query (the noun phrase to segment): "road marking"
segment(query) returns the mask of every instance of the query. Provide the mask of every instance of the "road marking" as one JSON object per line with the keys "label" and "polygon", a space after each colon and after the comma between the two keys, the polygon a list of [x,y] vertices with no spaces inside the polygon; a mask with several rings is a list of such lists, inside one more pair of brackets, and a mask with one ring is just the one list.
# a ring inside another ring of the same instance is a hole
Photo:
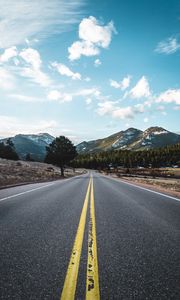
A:
{"label": "road marking", "polygon": [[165,197],[170,198],[177,201],[180,201],[180,199],[177,198],[172,196],[168,195],[152,190],[139,186],[120,180],[117,180],[117,179],[106,176],[101,174],[101,176],[102,176],[109,179],[113,180],[120,183],[124,183],[128,185],[130,185],[137,188],[148,191],[149,192],[151,192]]}
{"label": "road marking", "polygon": [[19,193],[14,195],[8,196],[4,198],[0,199],[0,201],[2,201],[12,198],[20,196],[25,194],[28,193],[41,189],[49,186],[54,185],[54,183],[51,183],[44,186],[39,187],[23,192]]}
{"label": "road marking", "polygon": [[61,297],[60,299],[63,300],[73,300],[75,296],[79,266],[81,254],[85,226],[86,220],[87,211],[89,199],[90,190],[92,179],[93,178],[90,178],[86,194],[82,211],[74,243],[73,248],[68,267]]}
{"label": "road marking", "polygon": [[90,205],[90,218],[89,223],[88,244],[88,255],[87,268],[86,289],[86,300],[100,300],[99,283],[98,266],[97,249],[96,232],[95,211],[94,199],[94,195],[93,178],[91,184]]}

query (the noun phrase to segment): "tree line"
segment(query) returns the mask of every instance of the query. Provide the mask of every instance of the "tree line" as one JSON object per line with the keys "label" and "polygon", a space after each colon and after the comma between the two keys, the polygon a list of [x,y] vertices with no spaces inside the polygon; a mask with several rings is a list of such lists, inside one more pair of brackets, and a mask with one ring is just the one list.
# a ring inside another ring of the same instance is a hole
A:
{"label": "tree line", "polygon": [[0,158],[2,158],[12,160],[19,160],[18,154],[17,154],[15,149],[14,144],[10,138],[8,139],[7,139],[6,143],[0,142]]}
{"label": "tree line", "polygon": [[[64,176],[64,167],[67,165],[71,166],[75,168],[100,169],[115,167],[133,168],[142,167],[146,168],[150,167],[154,168],[165,167],[175,165],[180,166],[180,144],[170,145],[162,148],[145,150],[143,151],[119,150],[113,150],[104,152],[83,154],[77,154],[76,148],[70,140],[63,136],[61,136],[54,139],[54,140],[46,149],[47,152],[45,157],[44,162],[52,164],[60,167],[62,176]],[[0,142],[0,157],[8,159],[17,160],[19,159],[18,154],[16,153],[14,145],[11,139],[7,139],[6,143]],[[27,154],[26,160],[30,160],[30,156],[31,155]]]}
{"label": "tree line", "polygon": [[88,153],[89,154],[80,154],[76,157],[72,163],[74,167],[93,169],[102,169],[112,167],[118,167],[118,166],[127,168],[146,167],[144,168],[150,167],[155,168],[176,165],[180,166],[180,144],[176,144],[156,149],[151,149],[142,151],[120,150],[113,150],[105,152],[101,152],[92,154]]}

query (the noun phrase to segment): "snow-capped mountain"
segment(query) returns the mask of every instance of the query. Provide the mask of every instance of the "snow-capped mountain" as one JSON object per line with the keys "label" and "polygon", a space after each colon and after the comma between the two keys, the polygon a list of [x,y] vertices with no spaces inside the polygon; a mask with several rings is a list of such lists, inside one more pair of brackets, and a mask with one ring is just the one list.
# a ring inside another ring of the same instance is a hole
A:
{"label": "snow-capped mountain", "polygon": [[180,135],[171,132],[163,128],[159,127],[151,127],[144,131],[144,132],[135,128],[130,128],[124,131],[121,131],[117,133],[103,139],[100,139],[87,142],[85,141],[81,143],[76,146],[78,152],[82,154],[83,153],[91,153],[110,150],[114,149],[115,150],[125,149],[130,150],[142,150],[156,148],[174,144],[180,143]]}
{"label": "snow-capped mountain", "polygon": [[[43,161],[46,154],[46,146],[48,146],[54,139],[54,137],[47,133],[42,133],[38,134],[19,134],[13,137],[11,137],[12,142],[13,141],[16,151],[21,159],[25,159],[27,154],[30,154],[31,158],[38,161]],[[3,139],[0,141],[6,142],[7,139]]]}

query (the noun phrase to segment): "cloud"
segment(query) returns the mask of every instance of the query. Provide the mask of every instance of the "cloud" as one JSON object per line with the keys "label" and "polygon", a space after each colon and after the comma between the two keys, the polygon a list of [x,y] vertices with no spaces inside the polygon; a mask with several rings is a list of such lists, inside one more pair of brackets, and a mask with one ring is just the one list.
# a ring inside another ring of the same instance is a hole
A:
{"label": "cloud", "polygon": [[7,48],[15,45],[24,44],[25,40],[33,40],[37,38],[45,38],[50,35],[60,33],[69,30],[73,24],[77,23],[81,14],[81,8],[84,1],[80,0],[67,0],[69,1],[61,0],[41,1],[33,0],[29,1],[23,0],[16,1],[12,0],[1,0],[0,19],[0,48]]}
{"label": "cloud", "polygon": [[25,120],[21,120],[15,117],[3,115],[0,115],[0,125],[1,123],[0,132],[0,136],[8,137],[9,136],[13,136],[20,133],[24,134],[44,132],[50,131],[54,130],[57,126],[57,122],[53,120],[40,120],[32,122],[32,121]]}
{"label": "cloud", "polygon": [[180,44],[177,40],[176,38],[171,37],[163,41],[159,42],[159,43],[156,48],[155,51],[156,52],[166,54],[172,54],[179,50],[180,50]]}
{"label": "cloud", "polygon": [[82,55],[87,56],[94,56],[99,54],[100,52],[99,48],[95,47],[94,44],[83,41],[75,41],[68,49],[69,54],[69,58],[71,61],[79,59]]}
{"label": "cloud", "polygon": [[71,70],[65,65],[60,63],[54,62],[50,65],[54,68],[62,75],[69,77],[70,77],[74,80],[81,80],[81,74],[76,72],[76,73]]}
{"label": "cloud", "polygon": [[149,84],[147,78],[144,76],[142,76],[142,77],[137,83],[131,90],[127,95],[128,95],[132,98],[137,99],[145,97],[145,98],[149,97],[151,93],[150,90]]}
{"label": "cloud", "polygon": [[24,102],[44,102],[44,100],[45,99],[36,97],[20,94],[9,94],[8,96],[15,99],[16,100],[18,100]]}
{"label": "cloud", "polygon": [[38,51],[32,48],[28,48],[22,50],[19,55],[27,64],[27,66],[20,69],[20,74],[21,76],[30,78],[33,82],[37,83],[44,87],[46,87],[50,85],[51,83],[51,81],[48,75],[43,72],[42,71],[41,69],[42,63],[40,55]]}
{"label": "cloud", "polygon": [[91,80],[91,78],[90,77],[86,77],[84,80],[87,82],[90,82]]}
{"label": "cloud", "polygon": [[104,101],[106,102],[98,103],[99,108],[96,110],[99,115],[102,116],[109,114],[110,115],[114,118],[124,119],[129,118],[133,118],[134,116],[133,108],[129,106],[127,107],[122,107],[124,108],[117,106],[118,101]]}
{"label": "cloud", "polygon": [[94,62],[94,66],[97,67],[101,65],[103,63],[99,60],[101,59],[96,59]]}
{"label": "cloud", "polygon": [[180,105],[180,89],[169,89],[167,90],[159,95],[159,96],[156,100],[156,102],[161,103],[159,102],[166,103],[175,103],[176,105]]}
{"label": "cloud", "polygon": [[49,101],[57,101],[61,103],[68,102],[72,101],[74,99],[72,98],[81,97],[85,98],[86,104],[90,104],[91,101],[92,103],[92,99],[89,97],[95,97],[93,98],[99,99],[101,93],[100,92],[97,88],[91,88],[87,89],[82,89],[75,91],[70,92],[72,93],[61,92],[57,90],[52,90],[49,92],[47,97]]}
{"label": "cloud", "polygon": [[92,103],[92,99],[91,98],[87,98],[85,101],[87,105],[90,105]]}
{"label": "cloud", "polygon": [[80,41],[77,41],[72,44],[68,49],[69,55],[69,59],[73,61],[79,59],[82,55],[87,56],[94,56],[99,54],[101,48],[108,48],[112,38],[112,32],[116,33],[114,25],[112,21],[108,23],[108,24],[104,26],[100,24],[100,23],[95,17],[91,16],[88,18],[84,18],[79,25],[79,37]]}
{"label": "cloud", "polygon": [[117,89],[121,89],[122,91],[128,88],[130,84],[131,76],[127,75],[129,76],[124,77],[122,81],[120,82],[116,82],[118,81],[112,80],[110,78],[110,85],[115,88]]}
{"label": "cloud", "polygon": [[149,119],[147,117],[143,119],[144,123],[148,123],[149,121]]}
{"label": "cloud", "polygon": [[117,102],[113,101],[104,101],[106,102],[98,103],[98,109],[96,110],[99,115],[102,116],[106,115],[107,114],[112,114],[115,109],[115,104],[117,104]]}
{"label": "cloud", "polygon": [[97,88],[91,88],[87,89],[82,89],[74,93],[75,96],[83,96],[81,97],[93,96],[98,99],[101,93]]}
{"label": "cloud", "polygon": [[53,101],[57,101],[61,103],[68,102],[72,101],[73,98],[71,94],[66,93],[62,93],[56,90],[53,90],[49,92],[47,98],[49,99],[47,100]]}
{"label": "cloud", "polygon": [[42,63],[39,52],[36,50],[32,48],[29,48],[22,50],[19,55],[21,57],[29,64],[35,69],[39,69],[40,68]]}
{"label": "cloud", "polygon": [[132,107],[128,106],[129,107],[122,108],[118,108],[112,112],[112,117],[121,119],[125,119],[127,118],[129,119],[134,118],[134,112]]}
{"label": "cloud", "polygon": [[15,79],[13,75],[4,67],[0,67],[0,88],[4,89],[5,90],[9,90],[14,88],[15,86]]}
{"label": "cloud", "polygon": [[4,53],[1,55],[0,56],[0,63],[4,63],[7,62],[12,58],[16,57],[18,55],[17,48],[14,46],[11,47],[6,49],[5,49]]}
{"label": "cloud", "polygon": [[100,116],[109,115],[113,118],[122,119],[122,120],[127,119],[132,119],[136,116],[134,115],[140,114],[144,112],[144,107],[143,105],[129,106],[125,107],[121,107],[117,104],[120,102],[116,101],[106,101],[98,103],[98,107],[96,111]]}

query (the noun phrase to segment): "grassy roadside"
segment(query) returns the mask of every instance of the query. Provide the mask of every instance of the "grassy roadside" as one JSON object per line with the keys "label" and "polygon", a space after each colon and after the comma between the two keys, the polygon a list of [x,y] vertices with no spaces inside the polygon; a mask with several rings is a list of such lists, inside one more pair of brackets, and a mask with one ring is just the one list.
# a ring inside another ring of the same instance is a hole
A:
{"label": "grassy roadside", "polygon": [[[119,174],[111,173],[106,173],[104,174],[109,175],[117,179],[119,179],[136,185],[159,192],[167,194],[174,197],[180,198],[180,179],[172,178],[157,178],[159,177],[155,178],[143,178],[142,176],[134,175],[133,177],[129,176],[122,176],[124,175],[119,176]],[[179,170],[175,170],[178,174]],[[171,172],[174,171],[172,169]]]}
{"label": "grassy roadside", "polygon": [[[59,168],[49,164],[41,163],[37,162],[15,161],[3,159],[0,159],[0,188],[16,185],[27,183],[43,182],[48,181],[63,179],[61,176],[61,173]],[[85,170],[76,170],[74,173],[74,170],[70,168],[65,170],[65,178],[66,178],[82,174]]]}
{"label": "grassy roadside", "polygon": [[134,178],[123,178],[121,179],[143,187],[151,189],[155,191],[165,193],[171,196],[176,197],[180,199],[180,181],[179,179],[173,180],[175,179],[144,179],[136,177]]}

